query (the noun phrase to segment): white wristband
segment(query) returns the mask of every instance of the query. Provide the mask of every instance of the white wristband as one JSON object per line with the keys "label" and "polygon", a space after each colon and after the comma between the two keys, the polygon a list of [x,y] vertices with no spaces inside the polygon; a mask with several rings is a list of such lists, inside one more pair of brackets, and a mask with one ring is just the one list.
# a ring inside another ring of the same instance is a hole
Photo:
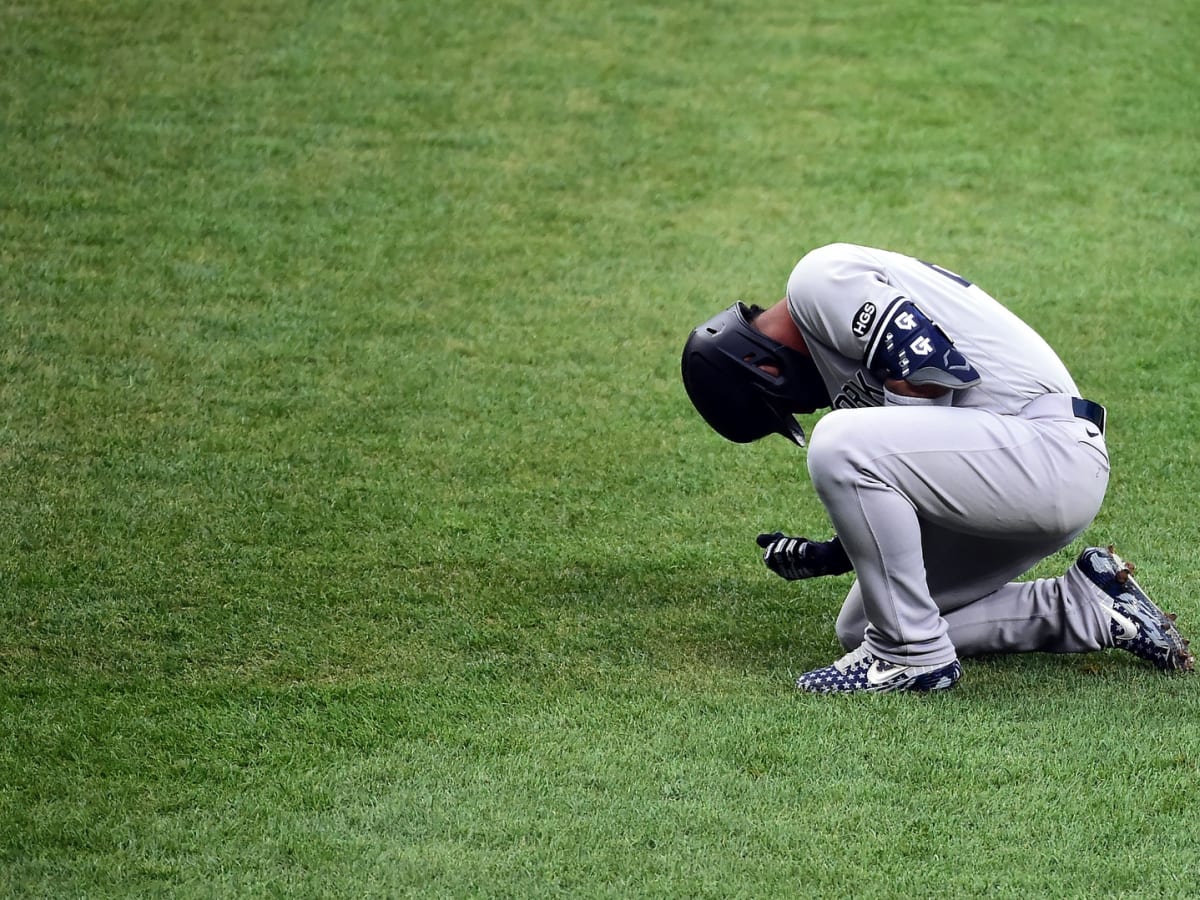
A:
{"label": "white wristband", "polygon": [[904,406],[917,407],[940,406],[952,406],[953,392],[948,390],[940,396],[931,398],[903,395],[894,392],[884,385],[884,406]]}

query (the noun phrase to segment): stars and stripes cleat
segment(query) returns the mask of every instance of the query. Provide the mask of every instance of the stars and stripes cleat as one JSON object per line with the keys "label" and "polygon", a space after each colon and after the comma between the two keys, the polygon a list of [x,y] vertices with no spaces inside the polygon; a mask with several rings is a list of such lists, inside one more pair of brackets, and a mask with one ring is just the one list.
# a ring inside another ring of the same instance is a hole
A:
{"label": "stars and stripes cleat", "polygon": [[826,667],[805,673],[796,680],[798,690],[814,693],[893,692],[928,692],[948,690],[961,679],[962,669],[958,660],[935,666],[909,666],[890,662],[874,656],[865,644]]}
{"label": "stars and stripes cleat", "polygon": [[1194,656],[1175,624],[1175,615],[1163,611],[1150,599],[1133,578],[1135,566],[1120,559],[1111,546],[1107,548],[1094,547],[1083,550],[1075,565],[1103,594],[1102,607],[1109,617],[1110,632],[1116,646],[1152,663],[1160,670],[1185,672],[1194,670]]}

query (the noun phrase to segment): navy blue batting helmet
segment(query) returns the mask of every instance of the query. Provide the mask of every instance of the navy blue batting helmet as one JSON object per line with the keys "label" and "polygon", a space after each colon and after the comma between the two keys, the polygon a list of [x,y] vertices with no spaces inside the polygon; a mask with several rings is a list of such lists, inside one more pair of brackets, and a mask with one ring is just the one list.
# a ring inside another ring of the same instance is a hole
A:
{"label": "navy blue batting helmet", "polygon": [[[761,310],[738,302],[694,329],[684,345],[681,367],[685,390],[698,412],[716,432],[732,442],[749,443],[776,432],[804,447],[805,433],[793,413],[831,406],[828,392],[811,358],[768,337],[751,324]],[[761,367],[767,363],[779,371],[775,376]]]}

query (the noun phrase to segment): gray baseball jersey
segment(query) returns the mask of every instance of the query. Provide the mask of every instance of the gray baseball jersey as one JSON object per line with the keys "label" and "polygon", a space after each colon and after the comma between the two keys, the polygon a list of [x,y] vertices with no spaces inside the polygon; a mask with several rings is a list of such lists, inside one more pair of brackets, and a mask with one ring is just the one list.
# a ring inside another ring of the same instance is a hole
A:
{"label": "gray baseball jersey", "polygon": [[809,253],[795,266],[787,285],[788,310],[804,336],[836,408],[883,405],[882,384],[862,364],[868,350],[876,340],[886,312],[898,298],[908,298],[941,327],[982,376],[978,387],[955,393],[954,404],[1010,414],[1017,413],[1035,398],[1048,393],[1077,395],[1077,386],[1056,353],[1033,329],[979,287],[945,269],[899,253],[848,244],[832,244]]}
{"label": "gray baseball jersey", "polygon": [[[813,429],[807,460],[812,481],[855,568],[856,580],[838,617],[837,634],[847,650],[865,642],[876,656],[899,664],[941,665],[960,655],[1037,650],[1068,652],[1111,646],[1108,618],[1093,586],[1073,569],[1060,578],[1023,582],[1013,580],[1079,536],[1098,512],[1108,483],[1108,455],[1098,426],[1074,414],[1075,382],[1051,347],[1030,327],[977,286],[954,273],[895,252],[836,243],[810,252],[797,264],[788,282],[787,302],[835,406]],[[978,385],[954,391],[943,403],[895,404],[865,364],[893,305],[907,300],[937,323],[979,375]]]}

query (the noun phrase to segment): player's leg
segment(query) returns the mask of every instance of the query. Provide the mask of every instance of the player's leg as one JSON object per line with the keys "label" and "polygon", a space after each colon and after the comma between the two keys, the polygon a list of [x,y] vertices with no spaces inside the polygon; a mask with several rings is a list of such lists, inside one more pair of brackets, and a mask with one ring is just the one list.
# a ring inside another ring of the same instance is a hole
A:
{"label": "player's leg", "polygon": [[[830,414],[816,426],[809,453],[809,466],[815,486],[854,565],[865,618],[864,641],[878,657],[898,664],[935,665],[955,659],[955,646],[927,580],[922,541],[922,523],[976,538],[1008,540],[1018,537],[1044,550],[1028,553],[1030,565],[1067,542],[1090,522],[1102,501],[1108,469],[1094,449],[1080,450],[1080,437],[1069,423],[1038,423],[971,410],[935,407],[869,409]],[[852,632],[848,608],[841,631]]]}
{"label": "player's leg", "polygon": [[1069,653],[1116,647],[1132,653],[1167,671],[1190,670],[1194,667],[1193,655],[1171,616],[1156,605],[1137,584],[1128,566],[1107,548],[1089,548],[1059,577],[1007,583],[973,601],[961,585],[947,586],[943,594],[933,588],[948,625],[948,633],[962,655],[1035,651]]}
{"label": "player's leg", "polygon": [[[1113,645],[1109,621],[1094,587],[1073,565],[1062,577],[1013,582],[1043,559],[1069,543],[1076,535],[1068,535],[1054,547],[1042,541],[1003,540],[965,535],[925,523],[921,528],[929,590],[947,625],[947,635],[961,657],[1013,652],[1085,652]],[[864,638],[867,618],[857,582],[848,594],[837,621],[837,637],[848,650],[858,646]]]}
{"label": "player's leg", "polygon": [[[944,595],[933,594],[941,605],[948,635],[962,657],[1034,651],[1061,653],[1085,652],[1110,647],[1121,648],[1166,671],[1193,671],[1195,658],[1172,616],[1156,605],[1130,575],[1130,568],[1108,549],[1096,547],[1085,550],[1061,577],[1007,583],[973,601],[964,602],[962,585],[953,585]],[[864,641],[867,618],[858,584],[850,590],[837,621],[838,638],[847,649],[858,647]],[[963,559],[983,549],[958,546]],[[955,544],[952,537],[939,547],[946,549]]]}
{"label": "player's leg", "polygon": [[930,586],[951,630],[951,638],[963,656],[1033,651],[1056,652],[1085,652],[1112,645],[1107,620],[1093,587],[1073,565],[1060,577],[1014,581],[1048,556],[1066,546],[1079,535],[1070,533],[1055,542],[986,540],[960,535],[931,525],[925,539],[931,573]]}

